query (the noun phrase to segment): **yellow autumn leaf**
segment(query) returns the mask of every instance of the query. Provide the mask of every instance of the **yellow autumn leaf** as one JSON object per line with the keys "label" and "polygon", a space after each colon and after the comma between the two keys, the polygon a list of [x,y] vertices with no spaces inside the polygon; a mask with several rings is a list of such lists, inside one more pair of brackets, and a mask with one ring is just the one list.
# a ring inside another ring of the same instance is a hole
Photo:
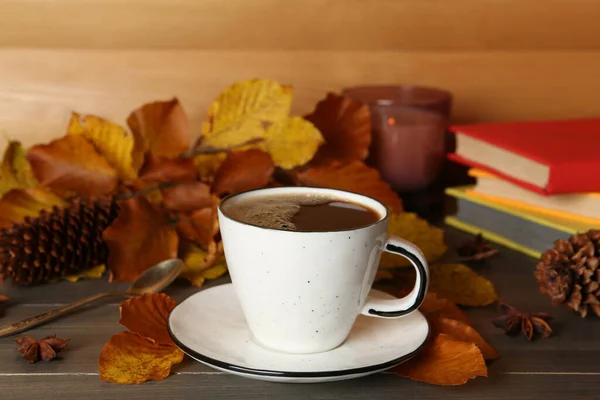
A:
{"label": "yellow autumn leaf", "polygon": [[497,301],[498,297],[495,289],[492,283],[485,278],[479,275],[470,268],[462,264],[439,264],[430,266],[430,283],[429,290],[436,293],[439,296],[447,299],[457,304],[465,306],[485,306]]}
{"label": "yellow autumn leaf", "polygon": [[202,272],[201,276],[207,280],[213,280],[219,278],[227,272],[227,266],[224,255],[220,255],[215,261],[213,266],[203,271]]}
{"label": "yellow autumn leaf", "polygon": [[265,125],[269,125],[286,118],[290,112],[292,97],[292,88],[270,80],[260,79],[248,79],[236,83],[227,88],[216,98],[209,108],[207,121],[202,125],[203,135],[202,143],[216,147],[225,147],[238,145],[254,138],[260,138],[265,136]]}
{"label": "yellow autumn leaf", "polygon": [[82,135],[92,143],[96,149],[118,173],[119,178],[130,180],[136,178],[137,173],[133,166],[133,157],[132,153],[134,145],[134,138],[124,128],[112,122],[93,115],[89,115],[83,116],[73,112],[68,128],[68,134],[77,135]]}
{"label": "yellow autumn leaf", "polygon": [[[400,237],[415,244],[424,254],[428,262],[433,262],[442,256],[447,251],[447,246],[445,242],[443,229],[430,225],[427,221],[420,218],[414,213],[403,212],[390,215],[388,229],[388,234]],[[396,267],[404,267],[412,265],[406,258],[386,252],[382,254],[380,266],[389,268]]]}
{"label": "yellow autumn leaf", "polygon": [[77,274],[69,275],[63,278],[71,282],[76,282],[82,279],[100,279],[106,271],[106,266],[103,264],[97,266],[87,270],[81,272]]}
{"label": "yellow autumn leaf", "polygon": [[194,163],[198,171],[199,176],[205,178],[214,176],[221,165],[227,157],[227,153],[223,153],[207,154],[201,154],[194,157]]}
{"label": "yellow autumn leaf", "polygon": [[300,117],[289,117],[273,124],[267,128],[264,146],[271,156],[275,165],[285,169],[291,169],[305,164],[312,159],[319,147],[324,141],[320,131],[310,122]]}
{"label": "yellow autumn leaf", "polygon": [[221,249],[217,249],[216,246],[209,251],[206,251],[195,245],[190,245],[183,256],[184,268],[179,276],[186,279],[195,286],[201,287],[206,280],[216,279],[227,272],[227,267],[224,256]]}
{"label": "yellow autumn leaf", "polygon": [[50,210],[54,206],[64,206],[68,203],[49,190],[42,187],[32,187],[24,189],[14,189],[4,195],[0,200],[0,227],[6,227],[11,226],[15,223],[19,223],[23,221],[25,217],[35,217],[39,216],[42,210]]}
{"label": "yellow autumn leaf", "polygon": [[19,142],[12,141],[8,145],[5,151],[0,171],[0,197],[11,190],[15,189],[33,187],[38,185],[30,165],[26,157],[26,152]]}

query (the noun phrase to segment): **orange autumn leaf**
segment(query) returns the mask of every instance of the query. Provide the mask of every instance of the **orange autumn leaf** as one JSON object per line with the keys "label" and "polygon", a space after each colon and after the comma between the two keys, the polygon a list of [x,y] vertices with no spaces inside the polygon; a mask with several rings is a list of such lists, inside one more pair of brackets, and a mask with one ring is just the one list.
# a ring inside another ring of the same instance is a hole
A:
{"label": "orange autumn leaf", "polygon": [[430,322],[434,331],[439,334],[443,333],[451,336],[453,339],[465,342],[471,342],[477,345],[483,356],[486,360],[494,360],[499,358],[500,356],[496,350],[482,338],[480,334],[472,327],[462,322],[449,318],[441,317],[430,320]]}
{"label": "orange autumn leaf", "polygon": [[368,106],[350,98],[331,93],[324,99],[319,102],[313,112],[304,118],[313,123],[320,130],[326,141],[319,149],[313,160],[313,163],[320,163],[333,160],[348,162],[355,160],[364,160],[368,155],[371,138],[371,119]]}
{"label": "orange autumn leaf", "polygon": [[394,368],[396,374],[419,381],[439,385],[460,385],[478,376],[487,377],[487,368],[480,350],[475,344],[456,340],[449,335],[443,333],[438,335],[414,358]]}
{"label": "orange autumn leaf", "polygon": [[175,346],[156,343],[134,333],[124,331],[112,337],[102,350],[98,361],[100,378],[105,381],[121,384],[139,384],[149,380],[161,380],[169,376],[173,365],[179,363],[183,360],[184,353]]}
{"label": "orange autumn leaf", "polygon": [[386,205],[393,211],[402,211],[402,201],[386,182],[382,180],[378,171],[367,166],[362,161],[355,161],[348,164],[344,164],[336,162],[310,168],[297,174],[298,183],[303,185],[330,188],[356,192],[376,199]]}
{"label": "orange autumn leaf", "polygon": [[151,182],[179,182],[195,180],[197,177],[197,171],[193,158],[175,158],[173,159],[148,153],[143,165],[140,170],[139,175],[141,180]]}
{"label": "orange autumn leaf", "polygon": [[160,101],[145,104],[132,112],[126,121],[134,136],[134,147],[133,151],[134,165],[139,167],[143,162],[145,153],[149,152],[155,155],[173,158],[188,150],[190,143],[190,128],[188,118],[179,100],[175,98],[169,101]]}
{"label": "orange autumn leaf", "polygon": [[14,189],[5,194],[0,201],[0,227],[8,227],[21,222],[27,217],[37,217],[43,209],[51,210],[53,206],[63,206],[68,203],[47,189],[39,187],[33,187],[25,189]]}
{"label": "orange autumn leaf", "polygon": [[167,329],[167,320],[170,313],[177,304],[174,300],[164,293],[158,293],[154,294],[145,294],[141,296],[134,297],[123,302],[120,307],[120,318],[119,323],[127,328],[132,332],[152,341],[158,343],[170,345],[174,345]]}
{"label": "orange autumn leaf", "polygon": [[213,197],[215,199],[213,204],[207,207],[185,213],[178,213],[176,226],[177,230],[181,237],[204,248],[208,247],[214,243],[214,239],[219,231],[218,215],[217,213],[218,199]]}
{"label": "orange autumn leaf", "polygon": [[212,190],[216,195],[231,194],[257,188],[265,187],[274,171],[274,164],[269,154],[257,149],[249,149],[249,150],[233,152],[229,154],[216,173],[212,186]]}
{"label": "orange autumn leaf", "polygon": [[163,203],[168,209],[174,211],[187,212],[212,206],[220,200],[210,193],[210,186],[200,181],[191,181],[176,184],[175,186],[163,189]]}
{"label": "orange autumn leaf", "polygon": [[177,256],[177,249],[179,239],[177,233],[162,213],[154,209],[145,197],[136,197],[121,202],[119,214],[115,220],[103,233],[103,238],[109,248],[108,265],[110,272],[110,281],[120,281],[131,282],[147,269],[157,263]]}
{"label": "orange autumn leaf", "polygon": [[471,320],[467,316],[458,306],[449,300],[438,296],[436,293],[429,291],[426,295],[423,302],[419,308],[420,311],[431,321],[438,318],[450,318],[461,322],[469,326],[473,325]]}
{"label": "orange autumn leaf", "polygon": [[203,247],[207,247],[212,243],[214,243],[214,238],[218,231],[218,218],[215,210],[210,207],[205,208],[200,210],[196,210],[189,213],[182,213],[177,216],[177,230],[181,237],[186,239]]}
{"label": "orange autumn leaf", "polygon": [[63,192],[73,192],[85,196],[96,196],[113,192],[118,182],[117,172],[83,135],[68,135],[47,144],[34,145],[27,153],[27,158],[39,183],[56,191]]}

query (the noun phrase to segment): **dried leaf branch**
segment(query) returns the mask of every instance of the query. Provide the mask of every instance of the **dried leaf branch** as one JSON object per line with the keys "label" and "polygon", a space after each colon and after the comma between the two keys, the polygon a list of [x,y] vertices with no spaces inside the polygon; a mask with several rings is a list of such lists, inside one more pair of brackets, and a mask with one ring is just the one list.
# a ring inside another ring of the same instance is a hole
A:
{"label": "dried leaf branch", "polygon": [[232,145],[224,147],[216,147],[209,145],[200,145],[189,150],[183,153],[178,157],[182,158],[190,158],[199,155],[208,155],[212,154],[225,153],[248,146],[262,143],[266,140],[263,138],[253,138],[239,144]]}

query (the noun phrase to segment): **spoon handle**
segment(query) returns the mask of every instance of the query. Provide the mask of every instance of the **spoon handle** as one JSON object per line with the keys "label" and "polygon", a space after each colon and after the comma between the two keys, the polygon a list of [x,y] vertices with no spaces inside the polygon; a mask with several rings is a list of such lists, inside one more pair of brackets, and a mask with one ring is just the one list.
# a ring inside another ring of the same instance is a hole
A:
{"label": "spoon handle", "polygon": [[17,333],[22,332],[55,319],[76,309],[90,303],[105,297],[121,294],[119,293],[107,292],[94,295],[75,302],[52,310],[32,317],[27,318],[15,323],[0,326],[0,338],[8,336]]}

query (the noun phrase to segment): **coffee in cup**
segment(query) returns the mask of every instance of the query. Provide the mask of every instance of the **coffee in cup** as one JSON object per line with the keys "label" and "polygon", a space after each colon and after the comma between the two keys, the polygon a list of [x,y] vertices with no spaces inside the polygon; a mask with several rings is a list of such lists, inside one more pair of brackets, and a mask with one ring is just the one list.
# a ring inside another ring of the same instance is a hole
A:
{"label": "coffee in cup", "polygon": [[226,216],[240,222],[265,228],[293,231],[334,231],[358,228],[377,222],[382,217],[375,211],[362,205],[342,200],[338,198],[319,195],[302,194],[304,195],[274,195],[258,196],[231,202],[225,203],[222,209]]}

